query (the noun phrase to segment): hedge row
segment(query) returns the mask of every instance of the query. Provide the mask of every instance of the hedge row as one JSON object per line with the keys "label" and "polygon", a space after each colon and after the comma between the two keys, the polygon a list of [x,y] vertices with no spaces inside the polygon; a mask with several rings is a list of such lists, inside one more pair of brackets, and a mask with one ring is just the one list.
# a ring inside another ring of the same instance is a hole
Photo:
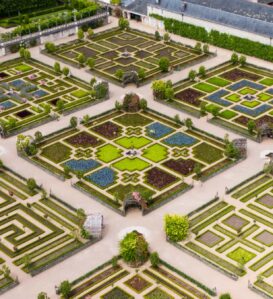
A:
{"label": "hedge row", "polygon": [[267,45],[247,39],[224,33],[222,33],[216,30],[207,31],[204,27],[202,27],[186,23],[173,19],[163,17],[155,14],[151,14],[150,16],[159,20],[164,21],[165,30],[172,33],[188,38],[194,39],[201,42],[207,43],[212,45],[230,50],[247,55],[256,57],[264,60],[273,61],[273,46]]}

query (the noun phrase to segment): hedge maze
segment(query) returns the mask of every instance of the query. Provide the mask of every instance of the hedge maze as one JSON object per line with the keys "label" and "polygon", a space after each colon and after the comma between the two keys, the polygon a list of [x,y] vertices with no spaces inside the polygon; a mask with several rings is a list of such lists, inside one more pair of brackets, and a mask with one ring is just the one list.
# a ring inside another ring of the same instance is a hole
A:
{"label": "hedge maze", "polygon": [[93,104],[96,99],[91,91],[91,86],[78,79],[70,77],[63,77],[60,73],[56,73],[53,69],[38,62],[33,60],[25,61],[18,59],[0,65],[0,122],[2,129],[2,133],[4,136],[33,127],[58,117],[64,113],[66,114],[78,108]]}
{"label": "hedge maze", "polygon": [[147,264],[136,272],[136,271],[120,261],[115,267],[109,262],[86,274],[71,283],[72,287],[69,298],[86,298],[89,296],[93,298],[113,299],[127,299],[136,298],[138,296],[148,299],[156,299],[160,298],[167,299],[179,298],[192,299],[209,299],[213,292],[213,291],[191,278],[180,272],[163,261],[158,267],[153,267]]}
{"label": "hedge maze", "polygon": [[92,243],[92,241],[83,240],[78,234],[81,221],[78,217],[75,211],[67,207],[58,199],[52,196],[46,196],[40,189],[30,190],[24,179],[13,173],[5,168],[0,170],[0,196],[1,200],[0,207],[0,217],[1,221],[0,240],[1,261],[7,260],[19,267],[24,271],[33,275],[37,274],[80,249]]}
{"label": "hedge maze", "polygon": [[115,75],[118,70],[122,70],[123,72],[134,71],[139,72],[140,69],[143,69],[145,73],[145,80],[154,79],[161,73],[159,66],[159,58],[166,57],[170,60],[170,65],[174,68],[182,67],[190,63],[194,63],[208,55],[174,42],[169,42],[165,43],[161,40],[156,40],[154,36],[139,31],[131,30],[123,31],[119,29],[111,30],[92,37],[89,41],[81,41],[60,45],[54,55],[62,60],[80,67],[78,60],[79,55],[83,54],[86,59],[93,58],[95,62],[92,72],[101,77],[116,82],[119,80]]}
{"label": "hedge maze", "polygon": [[180,244],[183,248],[209,262],[229,274],[237,276],[241,276],[245,275],[249,272],[254,272],[257,277],[257,281],[253,284],[257,287],[268,293],[273,294],[272,276],[273,262],[273,255],[272,251],[273,241],[273,226],[272,222],[273,216],[272,210],[273,206],[273,178],[271,175],[261,174],[245,183],[239,185],[227,196],[224,201],[219,201],[209,206],[197,214],[193,215],[190,219],[190,226],[191,234],[188,240]]}
{"label": "hedge maze", "polygon": [[[205,77],[199,79],[198,82],[187,80],[174,85],[175,93],[174,99],[167,103],[196,116],[203,116],[208,113],[213,114],[212,122],[248,136],[257,134],[259,129],[266,125],[272,126],[273,120],[273,76],[272,72],[250,65],[241,66],[235,65],[229,63],[212,70],[208,71]],[[250,121],[254,122],[253,132],[248,132],[248,125]]]}
{"label": "hedge maze", "polygon": [[[113,111],[94,118],[80,129],[69,128],[45,137],[38,145],[38,153],[29,159],[58,176],[71,179],[71,175],[77,176],[78,182],[73,186],[107,204],[119,212],[123,212],[123,204],[129,194],[134,191],[139,192],[146,201],[148,210],[163,202],[184,192],[191,187],[188,182],[192,179],[207,178],[222,169],[231,165],[235,161],[224,156],[225,148],[223,141],[196,129],[186,129],[172,120],[153,112],[124,113],[124,112]],[[200,175],[196,176],[195,170],[196,164],[200,165]]]}

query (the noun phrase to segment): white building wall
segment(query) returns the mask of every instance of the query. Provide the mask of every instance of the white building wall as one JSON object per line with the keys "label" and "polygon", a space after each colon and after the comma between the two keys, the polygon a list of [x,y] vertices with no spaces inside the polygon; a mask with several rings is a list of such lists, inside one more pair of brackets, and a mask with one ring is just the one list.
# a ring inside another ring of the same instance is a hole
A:
{"label": "white building wall", "polygon": [[[220,32],[229,34],[249,39],[253,41],[257,41],[266,44],[270,44],[270,38],[266,37],[253,33],[226,26],[220,24],[207,21],[187,16],[182,16],[181,11],[179,14],[161,9],[153,6],[147,6],[148,11],[147,13],[148,17],[152,13],[160,15],[167,18],[171,18],[191,24],[203,27],[209,31],[213,29],[213,30],[217,30]],[[160,29],[164,29],[164,25],[163,22],[150,17],[144,21],[149,25]]]}

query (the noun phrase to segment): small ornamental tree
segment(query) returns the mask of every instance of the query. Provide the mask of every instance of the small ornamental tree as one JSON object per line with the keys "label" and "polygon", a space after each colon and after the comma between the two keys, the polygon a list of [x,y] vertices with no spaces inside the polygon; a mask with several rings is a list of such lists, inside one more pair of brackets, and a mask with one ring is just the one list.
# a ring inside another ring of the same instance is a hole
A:
{"label": "small ornamental tree", "polygon": [[78,124],[78,122],[77,117],[73,116],[75,117],[71,117],[70,120],[70,125],[72,128],[76,128]]}
{"label": "small ornamental tree", "polygon": [[174,96],[174,91],[173,87],[167,87],[165,91],[165,99],[170,101],[173,100]]}
{"label": "small ornamental tree", "polygon": [[66,280],[62,282],[61,283],[58,289],[60,294],[64,297],[62,298],[68,299],[71,291],[71,285],[69,281],[67,280]]}
{"label": "small ornamental tree", "polygon": [[42,140],[43,136],[41,132],[40,131],[36,131],[34,134],[35,140],[35,142],[40,142]]}
{"label": "small ornamental tree", "polygon": [[56,107],[58,111],[63,111],[64,109],[65,104],[63,100],[61,99],[59,99],[56,103]]}
{"label": "small ornamental tree", "polygon": [[165,82],[162,80],[157,80],[152,83],[152,87],[154,98],[158,100],[164,100],[165,98],[165,93],[167,86],[166,87],[166,82]]}
{"label": "small ornamental tree", "polygon": [[118,101],[116,101],[115,104],[115,108],[118,112],[119,111],[122,109],[122,104]]}
{"label": "small ornamental tree", "polygon": [[248,132],[252,135],[253,134],[255,129],[256,129],[256,124],[253,120],[249,120],[247,124]]}
{"label": "small ornamental tree", "polygon": [[54,43],[50,42],[46,42],[45,44],[45,48],[48,53],[54,53],[57,49],[56,45]]}
{"label": "small ornamental tree", "polygon": [[37,184],[34,178],[29,178],[27,181],[27,186],[30,191],[34,191],[34,190],[37,186]]}
{"label": "small ornamental tree", "polygon": [[87,64],[88,66],[91,70],[94,69],[95,65],[95,59],[90,57],[90,58],[87,59]]}
{"label": "small ornamental tree", "polygon": [[140,108],[144,111],[146,111],[148,107],[148,104],[146,99],[142,98],[143,99],[140,99],[139,105],[140,103]]}
{"label": "small ornamental tree", "polygon": [[177,115],[174,115],[174,121],[177,123],[175,124],[180,124],[181,121],[180,118],[179,114],[175,114]]}
{"label": "small ornamental tree", "polygon": [[48,297],[46,293],[44,292],[40,292],[37,297],[37,299],[47,299]]}
{"label": "small ornamental tree", "polygon": [[171,42],[170,41],[170,35],[167,33],[166,32],[163,36],[163,39],[165,43]]}
{"label": "small ornamental tree", "polygon": [[226,144],[225,150],[225,154],[228,158],[235,159],[233,158],[238,158],[240,154],[238,149],[236,148],[232,142],[230,142]]}
{"label": "small ornamental tree", "polygon": [[194,47],[195,50],[199,52],[202,52],[202,44],[199,42],[197,42]]}
{"label": "small ornamental tree", "polygon": [[160,58],[158,63],[159,67],[159,69],[163,72],[168,72],[170,66],[170,62],[168,58],[167,57],[163,57],[161,58]]}
{"label": "small ornamental tree", "polygon": [[155,33],[155,39],[158,41],[160,41],[161,37],[159,32],[156,30]]}
{"label": "small ornamental tree", "polygon": [[120,254],[124,261],[130,265],[137,267],[141,265],[147,261],[149,257],[148,244],[143,235],[137,232],[137,231],[133,231],[129,233],[122,239],[119,245],[120,249]]}
{"label": "small ornamental tree", "polygon": [[227,293],[220,295],[219,299],[232,299],[231,295]]}
{"label": "small ornamental tree", "polygon": [[141,81],[142,80],[146,77],[146,74],[145,69],[141,68],[138,70],[138,77]]}
{"label": "small ornamental tree", "polygon": [[154,252],[150,254],[150,261],[152,266],[156,268],[156,266],[157,268],[160,262],[159,256],[157,252]]}
{"label": "small ornamental tree", "polygon": [[192,119],[191,118],[187,118],[185,121],[185,125],[187,128],[188,129],[192,129],[193,125]]}
{"label": "small ornamental tree", "polygon": [[93,38],[92,37],[94,34],[94,32],[92,28],[88,28],[87,33],[89,38]]}
{"label": "small ornamental tree", "polygon": [[55,62],[54,65],[54,69],[56,73],[61,73],[61,67],[59,62]]}
{"label": "small ornamental tree", "polygon": [[246,56],[242,55],[239,57],[239,62],[241,66],[245,66],[246,62],[247,61]]}
{"label": "small ornamental tree", "polygon": [[200,66],[199,69],[198,73],[200,77],[204,78],[206,75],[206,68],[204,66]]}
{"label": "small ornamental tree", "polygon": [[115,73],[115,77],[120,81],[122,81],[124,75],[124,71],[122,69],[118,69]]}
{"label": "small ornamental tree", "polygon": [[197,73],[196,75],[196,71],[192,70],[190,70],[188,76],[189,80],[194,81],[196,77]]}
{"label": "small ornamental tree", "polygon": [[70,71],[68,67],[64,67],[62,71],[62,72],[65,77],[68,77],[70,73]]}
{"label": "small ornamental tree", "polygon": [[20,57],[23,58],[24,58],[25,47],[24,49],[24,47],[20,47],[19,52]]}
{"label": "small ornamental tree", "polygon": [[273,167],[273,163],[271,162],[272,163],[268,162],[270,163],[265,163],[263,167],[263,171],[265,175],[266,174],[268,176],[272,173]]}
{"label": "small ornamental tree", "polygon": [[84,38],[84,31],[82,29],[78,29],[78,31],[77,35],[79,40],[83,40]]}
{"label": "small ornamental tree", "polygon": [[209,45],[208,44],[204,44],[203,47],[203,52],[207,54],[208,52],[209,54]]}
{"label": "small ornamental tree", "polygon": [[206,115],[206,107],[207,103],[205,102],[201,102],[200,107],[200,113],[202,116]]}
{"label": "small ornamental tree", "polygon": [[118,257],[117,256],[113,256],[111,260],[111,263],[113,268],[117,268],[118,266]]}
{"label": "small ornamental tree", "polygon": [[179,242],[183,240],[187,237],[188,233],[189,225],[189,221],[187,216],[173,215],[166,214],[164,219],[165,223],[165,231],[167,238],[171,241],[175,242]]}
{"label": "small ornamental tree", "polygon": [[201,175],[201,171],[202,171],[200,163],[196,163],[194,167],[194,172],[196,175],[198,179]]}
{"label": "small ornamental tree", "polygon": [[84,65],[86,61],[86,56],[83,54],[79,54],[77,58],[78,61],[80,65]]}
{"label": "small ornamental tree", "polygon": [[125,30],[129,28],[129,21],[126,19],[122,17],[123,18],[120,18],[118,23],[119,27],[121,30]]}
{"label": "small ornamental tree", "polygon": [[213,108],[211,109],[211,113],[215,119],[216,118],[219,116],[220,108],[221,107],[213,106]]}
{"label": "small ornamental tree", "polygon": [[24,52],[24,58],[25,60],[29,60],[31,58],[31,54],[29,50],[27,49],[25,49]]}
{"label": "small ornamental tree", "polygon": [[231,56],[231,59],[230,60],[233,65],[239,64],[238,63],[239,59],[237,54],[235,53],[234,52]]}

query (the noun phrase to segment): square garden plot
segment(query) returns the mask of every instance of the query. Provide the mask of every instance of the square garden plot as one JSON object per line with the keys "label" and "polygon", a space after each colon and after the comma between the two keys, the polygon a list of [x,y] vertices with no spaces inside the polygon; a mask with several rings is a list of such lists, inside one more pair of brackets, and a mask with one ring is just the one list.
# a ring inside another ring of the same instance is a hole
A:
{"label": "square garden plot", "polygon": [[[238,182],[239,184],[226,193],[224,199],[212,203],[196,213],[189,218],[190,224],[190,238],[177,244],[190,253],[207,262],[212,266],[220,269],[229,275],[231,274],[237,277],[248,275],[247,279],[254,283],[262,291],[268,294],[268,290],[273,287],[272,283],[273,255],[272,251],[273,241],[273,225],[272,227],[273,214],[270,207],[260,203],[260,200],[266,200],[272,192],[273,180],[273,175],[258,174],[242,183]],[[264,277],[263,283],[252,281],[253,277],[257,277],[259,275]]]}
{"label": "square garden plot", "polygon": [[[1,265],[7,259],[12,262],[14,267],[18,267],[23,271],[33,276],[55,265],[59,262],[77,252],[82,248],[85,248],[98,240],[94,236],[90,239],[76,239],[71,236],[71,231],[80,229],[82,220],[77,216],[76,211],[63,204],[64,201],[50,195],[43,200],[42,191],[39,187],[32,191],[28,186],[26,179],[3,167],[0,173],[0,183],[1,187],[0,198],[1,202],[0,217],[5,219],[5,229],[1,230],[0,235],[1,239],[6,241],[1,243]],[[31,262],[27,267],[24,262],[24,256],[30,256]],[[16,230],[16,238],[14,233]]]}
{"label": "square garden plot", "polygon": [[[273,93],[273,75],[272,71],[261,69],[257,66],[247,65],[243,67],[237,66],[228,63],[213,70],[208,70],[206,76],[198,79],[198,83],[187,80],[174,85],[175,95],[174,100],[168,101],[168,105],[172,105],[176,108],[180,109],[194,116],[200,117],[210,114],[209,121],[211,122],[231,129],[238,133],[256,140],[260,138],[257,133],[259,130],[263,132],[263,128],[272,126],[273,120],[273,103],[272,99]],[[253,121],[255,125],[254,132],[250,134],[248,130],[248,121]],[[219,113],[213,115],[217,106]],[[205,106],[205,114],[203,107]]]}
{"label": "square garden plot", "polygon": [[[37,126],[53,120],[52,113],[58,116],[64,113],[67,114],[81,107],[91,105],[98,100],[90,95],[91,89],[90,85],[74,77],[64,78],[58,74],[50,67],[42,64],[35,60],[31,59],[26,62],[20,59],[16,59],[0,64],[0,71],[4,74],[6,74],[0,82],[0,120],[4,125],[4,138],[16,134],[17,131],[27,130],[28,128]],[[62,110],[58,106],[58,101],[63,103]],[[50,109],[47,108],[50,104]]]}
{"label": "square garden plot", "polygon": [[133,268],[128,267],[122,260],[118,260],[118,265],[112,268],[111,262],[107,262],[103,265],[99,266],[99,270],[91,270],[88,274],[78,278],[70,283],[72,287],[70,294],[71,298],[95,298],[118,299],[143,298],[154,299],[195,298],[210,299],[211,295],[215,295],[215,292],[200,283],[194,279],[180,272],[172,266],[163,261],[156,267],[152,267],[148,261],[137,271]]}
{"label": "square garden plot", "polygon": [[79,189],[114,208],[117,212],[124,214],[123,202],[134,191],[139,192],[145,202],[147,211],[157,206],[172,196],[181,194],[191,188],[184,180],[185,176],[194,178],[194,168],[198,163],[201,168],[200,178],[208,178],[207,169],[212,175],[211,164],[217,171],[231,162],[224,156],[224,143],[202,131],[195,132],[195,130],[182,132],[182,128],[173,121],[153,112],[144,112],[130,113],[111,111],[103,115],[94,118],[80,129],[68,129],[56,132],[53,137],[47,135],[38,146],[38,154],[31,160],[60,177],[76,176],[78,180],[74,187]]}
{"label": "square garden plot", "polygon": [[[173,68],[186,66],[190,63],[196,63],[208,55],[203,53],[198,52],[188,47],[171,42],[166,45],[160,41],[155,40],[154,36],[149,34],[140,32],[130,29],[126,31],[122,31],[118,29],[99,33],[89,40],[84,42],[80,48],[76,43],[74,47],[71,43],[59,46],[55,54],[56,58],[67,61],[67,63],[79,66],[76,56],[67,54],[68,45],[71,53],[83,53],[87,59],[91,57],[95,59],[95,65],[91,72],[103,78],[108,79],[119,84],[121,83],[115,75],[117,70],[122,70],[126,71],[133,70],[137,72],[141,69],[145,70],[146,76],[142,83],[161,76],[161,72],[158,63],[158,59],[164,56],[169,58],[170,63]],[[109,63],[102,65],[98,64],[101,58],[107,59]],[[146,58],[152,59],[156,63],[147,64]]]}

